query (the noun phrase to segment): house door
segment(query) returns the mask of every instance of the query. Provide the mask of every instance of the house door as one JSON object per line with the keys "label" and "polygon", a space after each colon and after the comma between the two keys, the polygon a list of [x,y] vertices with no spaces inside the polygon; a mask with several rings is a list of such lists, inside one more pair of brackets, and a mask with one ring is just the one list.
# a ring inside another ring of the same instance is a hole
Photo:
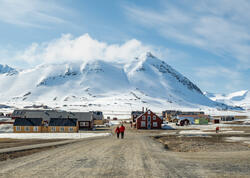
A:
{"label": "house door", "polygon": [[150,121],[147,126],[148,126],[148,129],[151,129],[151,126]]}
{"label": "house door", "polygon": [[147,128],[150,129],[151,129],[151,116],[148,116],[147,121]]}

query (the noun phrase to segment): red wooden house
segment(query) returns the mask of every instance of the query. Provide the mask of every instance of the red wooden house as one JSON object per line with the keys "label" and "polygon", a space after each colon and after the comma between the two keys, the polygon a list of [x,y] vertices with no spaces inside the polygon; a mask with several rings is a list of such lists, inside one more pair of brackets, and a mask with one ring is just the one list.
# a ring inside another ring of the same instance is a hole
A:
{"label": "red wooden house", "polygon": [[161,129],[162,119],[150,110],[147,110],[146,112],[137,117],[136,121],[136,125],[137,129]]}

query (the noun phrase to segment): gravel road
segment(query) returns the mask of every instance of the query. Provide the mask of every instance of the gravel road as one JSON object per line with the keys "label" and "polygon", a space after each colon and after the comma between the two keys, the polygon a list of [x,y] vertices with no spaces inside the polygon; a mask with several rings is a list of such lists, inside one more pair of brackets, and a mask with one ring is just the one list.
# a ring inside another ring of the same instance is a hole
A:
{"label": "gravel road", "polygon": [[[69,177],[193,177],[216,177],[218,174],[220,177],[230,175],[231,168],[227,167],[223,170],[224,163],[218,163],[222,170],[220,172],[216,166],[216,163],[212,164],[208,154],[198,154],[199,159],[193,159],[196,155],[193,153],[177,153],[165,150],[162,144],[157,142],[147,135],[149,134],[127,131],[124,140],[117,139],[113,136],[109,137],[81,140],[78,142],[41,152],[31,155],[1,162],[0,163],[0,177]],[[247,164],[250,159],[243,161],[243,175],[249,175],[248,172],[244,172],[250,170]],[[210,166],[214,170],[206,166]],[[207,160],[203,157],[208,157]],[[217,156],[213,158],[216,160]]]}

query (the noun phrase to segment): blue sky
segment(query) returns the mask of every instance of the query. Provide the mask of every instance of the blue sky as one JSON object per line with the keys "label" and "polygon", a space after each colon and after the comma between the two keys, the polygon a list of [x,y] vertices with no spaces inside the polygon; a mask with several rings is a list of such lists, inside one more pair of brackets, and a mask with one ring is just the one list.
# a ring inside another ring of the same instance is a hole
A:
{"label": "blue sky", "polygon": [[183,74],[196,84],[204,91],[227,93],[250,88],[250,10],[250,2],[246,0],[178,0],[174,1],[170,0],[129,0],[125,1],[113,0],[76,0],[72,1],[64,0],[0,0],[0,63],[20,68],[28,68],[43,63],[80,60],[85,60],[97,57],[105,57],[114,60],[125,59],[129,60],[134,55],[149,50]]}

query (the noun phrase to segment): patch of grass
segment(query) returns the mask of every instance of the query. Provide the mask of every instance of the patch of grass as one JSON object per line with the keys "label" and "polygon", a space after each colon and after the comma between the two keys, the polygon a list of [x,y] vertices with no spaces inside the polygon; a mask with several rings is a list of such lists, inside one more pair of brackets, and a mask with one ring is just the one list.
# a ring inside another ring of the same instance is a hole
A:
{"label": "patch of grass", "polygon": [[38,152],[45,151],[51,149],[56,148],[56,146],[51,146],[49,147],[38,148],[34,149],[21,151],[16,152],[6,153],[0,154],[0,161],[4,161],[10,159],[14,159],[16,158],[25,156],[33,154]]}
{"label": "patch of grass", "polygon": [[[195,136],[175,135],[159,136],[155,136],[154,139],[155,139],[164,145],[164,148],[170,151],[179,152],[204,152],[231,151],[250,150],[248,146],[242,143],[229,142],[225,141],[226,136],[227,137],[231,137],[233,135],[216,134],[218,135],[204,136],[206,137],[199,136]],[[242,135],[237,135],[238,137]]]}

